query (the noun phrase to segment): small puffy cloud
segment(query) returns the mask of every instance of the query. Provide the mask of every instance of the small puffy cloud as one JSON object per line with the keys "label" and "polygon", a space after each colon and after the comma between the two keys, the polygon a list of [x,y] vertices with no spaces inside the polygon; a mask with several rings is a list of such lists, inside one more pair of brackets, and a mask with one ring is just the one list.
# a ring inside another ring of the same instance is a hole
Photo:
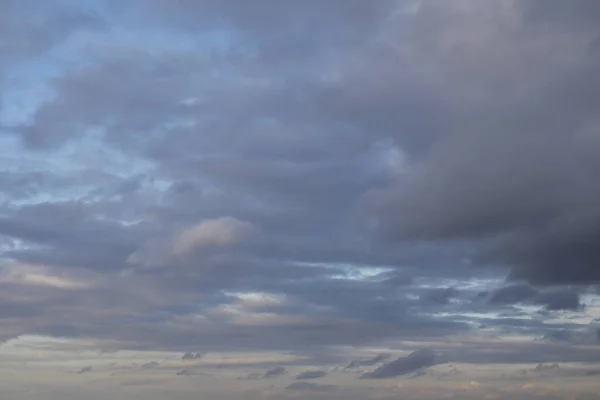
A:
{"label": "small puffy cloud", "polygon": [[186,369],[179,371],[175,374],[178,376],[188,376],[192,374],[190,370],[189,369]]}
{"label": "small puffy cloud", "polygon": [[251,373],[243,377],[237,378],[244,380],[252,380],[267,379],[279,377],[285,375],[288,371],[283,367],[275,367],[265,371],[264,373],[259,373],[257,372]]}
{"label": "small puffy cloud", "polygon": [[286,373],[286,369],[283,367],[276,367],[266,371],[262,377],[262,378],[266,378],[265,379],[278,377],[283,375]]}
{"label": "small puffy cloud", "polygon": [[82,368],[76,373],[81,374],[83,374],[91,372],[93,368],[91,367],[93,366],[87,366]]}
{"label": "small puffy cloud", "polygon": [[428,349],[422,349],[411,353],[405,357],[401,357],[389,363],[383,365],[371,372],[363,374],[360,378],[367,379],[382,379],[395,377],[405,375],[436,364],[436,356],[434,352]]}
{"label": "small puffy cloud", "polygon": [[236,379],[241,380],[255,380],[262,379],[264,374],[260,373],[250,373],[245,376],[239,377]]}
{"label": "small puffy cloud", "polygon": [[309,370],[299,373],[296,377],[297,380],[308,380],[321,378],[326,376],[327,372],[326,371],[318,370]]}
{"label": "small puffy cloud", "polygon": [[256,231],[256,227],[252,223],[241,221],[232,217],[222,217],[215,219],[207,219],[192,227],[186,229],[178,235],[173,245],[173,252],[177,255],[183,255],[201,248],[210,247],[224,247],[233,245],[252,235]]}
{"label": "small puffy cloud", "polygon": [[151,362],[143,364],[140,368],[144,370],[157,368],[160,364],[158,362],[154,361]]}
{"label": "small puffy cloud", "polygon": [[311,382],[294,382],[286,387],[287,390],[310,391],[329,391],[335,389],[337,385],[325,384],[319,384]]}
{"label": "small puffy cloud", "polygon": [[187,352],[183,354],[181,358],[183,360],[195,360],[200,359],[204,356],[200,353],[196,352],[197,353],[191,352]]}
{"label": "small puffy cloud", "polygon": [[551,364],[546,364],[540,363],[535,367],[534,371],[537,372],[553,371],[559,369],[561,369],[560,368],[559,364],[555,363]]}

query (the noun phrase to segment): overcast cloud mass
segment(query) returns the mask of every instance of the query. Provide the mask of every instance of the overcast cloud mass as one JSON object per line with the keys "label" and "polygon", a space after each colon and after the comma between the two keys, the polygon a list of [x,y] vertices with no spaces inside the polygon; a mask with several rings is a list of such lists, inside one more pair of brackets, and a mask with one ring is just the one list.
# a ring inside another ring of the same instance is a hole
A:
{"label": "overcast cloud mass", "polygon": [[600,2],[596,0],[234,0],[0,0],[0,393],[3,400],[150,399],[440,399],[598,399],[600,359]]}

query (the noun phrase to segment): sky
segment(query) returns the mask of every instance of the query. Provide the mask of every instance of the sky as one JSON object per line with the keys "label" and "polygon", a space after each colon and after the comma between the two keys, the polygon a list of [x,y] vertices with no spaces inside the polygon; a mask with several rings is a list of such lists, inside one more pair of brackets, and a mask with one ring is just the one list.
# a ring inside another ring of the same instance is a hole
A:
{"label": "sky", "polygon": [[595,400],[600,392],[600,27],[600,3],[596,0],[11,0],[0,0],[0,390],[3,400],[164,400],[218,399]]}

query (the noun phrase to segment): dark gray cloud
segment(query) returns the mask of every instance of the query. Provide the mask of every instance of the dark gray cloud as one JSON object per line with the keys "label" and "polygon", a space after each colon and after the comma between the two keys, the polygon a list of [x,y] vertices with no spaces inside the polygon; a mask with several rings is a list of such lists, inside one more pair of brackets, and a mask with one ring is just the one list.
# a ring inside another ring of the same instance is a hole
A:
{"label": "dark gray cloud", "polygon": [[286,374],[287,372],[286,368],[280,366],[276,367],[273,367],[269,369],[262,373],[251,373],[241,379],[253,380],[258,379],[271,379],[275,378],[280,377]]}
{"label": "dark gray cloud", "polygon": [[318,379],[326,376],[328,372],[321,370],[307,370],[296,375],[296,379],[299,380],[305,380]]}
{"label": "dark gray cloud", "polygon": [[575,367],[569,366],[565,367],[555,363],[551,364],[538,364],[535,368],[520,371],[520,375],[525,375],[534,374],[541,377],[542,376],[546,377],[551,376],[555,379],[559,379],[563,377],[573,377],[577,378],[584,377],[590,377],[600,375],[600,370],[594,369],[587,369],[579,367]]}
{"label": "dark gray cloud", "polygon": [[[597,35],[597,28],[581,29],[577,22],[598,19],[597,13],[581,11],[595,8],[581,2],[557,6],[557,2],[538,1],[534,10],[525,12],[524,7],[494,9],[490,2],[468,3],[471,8],[462,14],[430,4],[424,8],[421,22],[447,13],[446,25],[467,33],[472,27],[469,13],[475,9],[484,14],[490,31],[486,32],[485,49],[502,49],[505,68],[495,68],[490,64],[473,75],[472,64],[464,61],[484,51],[481,42],[456,39],[464,46],[461,55],[444,53],[447,64],[454,67],[444,72],[464,83],[466,78],[481,101],[478,105],[470,103],[448,128],[448,134],[436,140],[412,173],[378,196],[382,233],[391,241],[422,239],[429,240],[469,240],[482,243],[476,259],[477,263],[506,265],[512,269],[511,277],[539,283],[592,283],[600,279],[597,245],[599,188],[594,178],[600,164],[596,162],[599,144],[592,133],[595,122],[594,112],[599,100],[596,88],[599,82],[594,72],[598,64],[598,52],[591,46]],[[496,35],[490,30],[515,17],[523,18],[508,31]],[[542,56],[533,49],[543,40],[555,43],[552,53]],[[565,14],[574,18],[565,28],[549,32],[543,28],[554,22],[564,22]],[[433,31],[429,51],[439,50],[440,37]],[[536,59],[545,64],[544,74],[536,74],[533,67]],[[569,66],[562,69],[558,57],[569,57]],[[505,102],[509,95],[518,101]]]}
{"label": "dark gray cloud", "polygon": [[552,364],[543,364],[539,363],[534,369],[535,372],[552,371],[556,370],[560,368],[559,364],[556,363]]}
{"label": "dark gray cloud", "polygon": [[410,276],[405,272],[398,271],[395,271],[382,274],[382,277],[385,277],[384,283],[393,286],[398,287],[407,286],[411,285],[414,281],[414,277]]}
{"label": "dark gray cloud", "polygon": [[160,363],[156,362],[157,361],[153,361],[151,362],[142,364],[140,368],[141,369],[145,370],[150,369],[154,369],[160,366]]}
{"label": "dark gray cloud", "polygon": [[516,303],[528,300],[537,295],[537,291],[533,288],[528,285],[510,285],[497,290],[491,296],[489,301],[494,304],[509,304]]}
{"label": "dark gray cloud", "polygon": [[93,369],[93,367],[91,366],[87,366],[82,368],[76,373],[81,374],[83,374],[91,372]]}
{"label": "dark gray cloud", "polygon": [[421,297],[421,301],[425,304],[442,306],[448,304],[451,299],[458,296],[458,291],[454,288],[444,288],[440,289],[435,289],[425,292]]}
{"label": "dark gray cloud", "polygon": [[543,339],[562,341],[567,341],[571,339],[574,333],[567,329],[563,329],[561,330],[553,330],[544,335]]}
{"label": "dark gray cloud", "polygon": [[578,293],[565,291],[553,291],[555,292],[540,293],[534,300],[536,303],[545,305],[546,309],[551,311],[560,310],[580,310],[583,306]]}
{"label": "dark gray cloud", "polygon": [[541,291],[525,284],[518,284],[506,286],[495,291],[490,295],[489,302],[492,304],[514,304],[519,303],[543,305],[547,311],[570,310],[576,311],[583,307],[581,302],[579,293],[567,290],[553,290]]}
{"label": "dark gray cloud", "polygon": [[432,350],[426,349],[422,349],[413,352],[405,357],[401,357],[389,363],[384,364],[373,371],[363,374],[360,378],[367,379],[386,379],[409,374],[425,368],[430,367],[436,364],[436,355]]}
{"label": "dark gray cloud", "polygon": [[596,376],[600,375],[600,370],[590,370],[586,372],[585,371],[585,376]]}
{"label": "dark gray cloud", "polygon": [[193,375],[192,371],[188,369],[183,369],[185,370],[181,370],[176,373],[177,376],[188,376]]}
{"label": "dark gray cloud", "polygon": [[283,367],[275,367],[273,368],[268,370],[263,374],[263,378],[265,378],[265,379],[278,377],[283,375],[287,372],[285,368]]}
{"label": "dark gray cloud", "polygon": [[348,364],[347,368],[354,368],[366,366],[372,366],[380,363],[390,358],[391,354],[380,354],[368,359],[363,359],[353,360]]}

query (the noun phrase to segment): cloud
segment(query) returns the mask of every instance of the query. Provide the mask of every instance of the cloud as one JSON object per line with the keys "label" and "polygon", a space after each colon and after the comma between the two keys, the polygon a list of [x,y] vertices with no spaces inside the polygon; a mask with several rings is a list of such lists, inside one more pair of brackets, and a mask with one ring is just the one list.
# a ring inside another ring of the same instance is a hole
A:
{"label": "cloud", "polygon": [[600,375],[600,370],[590,370],[585,372],[585,376],[596,376]]}
{"label": "cloud", "polygon": [[578,293],[565,291],[551,291],[553,292],[542,293],[533,300],[537,303],[545,305],[546,309],[551,311],[562,310],[571,310],[576,311],[582,309],[583,307]]}
{"label": "cloud", "polygon": [[575,311],[580,309],[584,306],[581,302],[579,293],[574,291],[553,289],[544,291],[540,291],[528,285],[520,284],[503,287],[494,291],[489,299],[490,304],[514,304],[519,303],[543,305],[548,311],[569,310]]}
{"label": "cloud", "polygon": [[450,302],[450,298],[451,299],[458,296],[458,291],[454,288],[445,288],[441,289],[434,289],[426,292],[425,294],[421,295],[421,300],[424,304],[433,305],[437,305],[441,306],[446,305]]}
{"label": "cloud", "polygon": [[256,372],[250,373],[244,377],[237,378],[244,380],[250,380],[269,379],[276,378],[285,375],[288,371],[283,367],[275,367],[268,369],[264,372],[260,373]]}
{"label": "cloud", "polygon": [[181,370],[176,373],[177,376],[188,376],[193,375],[192,371],[188,369],[183,369],[185,370]]}
{"label": "cloud", "polygon": [[[535,2],[535,17],[521,2],[499,5],[472,3],[460,10],[430,3],[420,10],[421,23],[445,14],[444,29],[431,31],[426,40],[428,51],[441,51],[437,56],[453,68],[443,68],[443,93],[452,93],[451,77],[471,88],[461,95],[449,94],[453,98],[462,97],[465,101],[465,113],[459,111],[445,135],[441,135],[430,141],[428,150],[411,172],[375,196],[382,236],[391,242],[416,241],[471,241],[476,247],[474,262],[486,265],[501,265],[511,268],[511,278],[543,284],[582,284],[599,281],[597,243],[599,220],[598,198],[600,191],[594,177],[600,167],[596,160],[600,143],[592,133],[596,124],[593,110],[599,99],[594,88],[600,83],[593,72],[598,66],[598,53],[592,49],[598,31],[589,21],[599,19],[594,7],[580,2],[557,7],[551,2]],[[477,78],[469,72],[474,65],[464,60],[483,54],[491,54],[491,49],[502,49],[505,68],[495,68],[490,62],[477,68]],[[454,37],[454,45],[464,46],[461,55],[443,52],[445,28],[465,35]],[[551,42],[558,45],[548,58],[535,50],[539,44]],[[531,67],[536,59],[548,67],[543,75],[536,74]],[[492,29],[509,21],[513,24],[509,30],[496,35]],[[487,28],[473,23],[472,13],[485,17]],[[542,26],[560,22],[560,28],[544,34]],[[470,41],[468,32],[478,32],[486,38],[482,41]],[[518,93],[518,100],[510,103],[504,100]],[[559,57],[568,57],[570,66],[560,63]],[[503,82],[497,87],[491,82]]]}
{"label": "cloud", "polygon": [[183,354],[181,358],[183,360],[194,360],[201,359],[203,356],[203,354],[199,353],[187,352]]}
{"label": "cloud", "polygon": [[[9,68],[17,66],[22,62],[36,58],[60,46],[79,33],[105,31],[108,22],[99,15],[71,4],[64,4],[54,1],[46,2],[35,14],[29,11],[30,2],[18,2],[10,0],[3,5],[3,14],[0,20],[0,34],[5,38],[3,47],[6,57],[0,64],[0,73]],[[15,29],[20,26],[25,29]]]}
{"label": "cloud", "polygon": [[87,373],[92,372],[93,369],[92,366],[87,366],[82,368],[76,373],[80,374],[84,374]]}
{"label": "cloud", "polygon": [[327,372],[326,371],[318,370],[310,370],[299,373],[296,377],[297,380],[305,380],[318,379],[326,376]]}
{"label": "cloud", "polygon": [[542,22],[545,20],[551,20],[561,25],[565,28],[572,28],[578,25],[585,26],[590,23],[593,23],[600,13],[597,3],[587,0],[576,0],[567,4],[557,1],[549,4],[542,0],[530,0],[524,3],[525,7],[525,15],[531,20],[535,22]]}
{"label": "cloud", "polygon": [[[256,354],[279,352],[299,358],[274,364],[323,369],[352,360],[346,351],[379,352],[399,341],[410,350],[440,346],[446,359],[475,363],[592,362],[597,352],[577,346],[592,343],[582,310],[595,313],[590,285],[597,281],[599,208],[597,114],[598,30],[593,5],[574,2],[559,5],[544,1],[506,2],[317,1],[289,2],[258,0],[242,5],[234,1],[161,1],[97,2],[49,1],[40,6],[11,0],[0,5],[0,31],[2,35],[0,135],[1,146],[0,259],[0,341],[31,335],[85,343],[93,349],[186,353],[190,364],[206,352]],[[439,360],[418,352],[380,367],[387,355],[349,362],[348,368],[373,367],[372,378],[419,373]],[[281,368],[247,375],[256,380],[285,374]],[[532,343],[520,343],[516,338],[546,338]],[[272,368],[271,360],[251,367]],[[437,371],[424,378],[446,377]]]}
{"label": "cloud", "polygon": [[509,285],[511,286],[506,286],[495,291],[490,298],[490,303],[495,304],[511,304],[521,302],[532,298],[537,295],[537,291],[533,288],[527,285]]}
{"label": "cloud", "polygon": [[285,387],[287,390],[302,391],[329,391],[333,390],[338,386],[330,384],[319,384],[312,382],[295,382]]}
{"label": "cloud", "polygon": [[371,372],[365,373],[360,377],[364,379],[386,379],[409,374],[418,370],[432,366],[436,364],[436,356],[434,352],[428,349],[422,349],[413,352],[405,357],[401,357],[389,363],[383,365]]}
{"label": "cloud", "polygon": [[548,332],[545,336],[544,334],[544,339],[562,341],[567,341],[571,339],[573,335],[572,331],[565,329],[561,329],[563,330],[555,330]]}
{"label": "cloud", "polygon": [[536,372],[553,371],[559,369],[561,369],[560,368],[559,364],[555,363],[551,364],[543,364],[539,363],[534,369],[535,373]]}
{"label": "cloud", "polygon": [[275,378],[283,375],[287,372],[285,368],[283,367],[275,367],[273,368],[268,370],[263,374],[262,378],[267,379],[271,378]]}
{"label": "cloud", "polygon": [[355,368],[365,366],[372,366],[384,361],[390,358],[391,354],[380,354],[368,359],[356,360],[352,360],[348,365],[346,368]]}
{"label": "cloud", "polygon": [[145,370],[150,369],[154,369],[160,366],[160,363],[156,362],[157,361],[153,361],[141,365],[140,369]]}
{"label": "cloud", "polygon": [[201,248],[214,246],[219,247],[234,245],[244,238],[249,236],[255,232],[255,228],[251,223],[240,221],[231,217],[222,217],[215,219],[202,221],[198,224],[190,228],[185,229],[177,238],[173,246],[174,253],[178,255],[182,255]]}
{"label": "cloud", "polygon": [[46,287],[66,290],[87,288],[91,286],[91,282],[84,281],[75,277],[64,276],[64,272],[61,276],[56,276],[54,271],[50,268],[40,265],[20,263],[13,263],[4,267],[0,275],[0,282],[11,284],[25,285],[37,287]]}

